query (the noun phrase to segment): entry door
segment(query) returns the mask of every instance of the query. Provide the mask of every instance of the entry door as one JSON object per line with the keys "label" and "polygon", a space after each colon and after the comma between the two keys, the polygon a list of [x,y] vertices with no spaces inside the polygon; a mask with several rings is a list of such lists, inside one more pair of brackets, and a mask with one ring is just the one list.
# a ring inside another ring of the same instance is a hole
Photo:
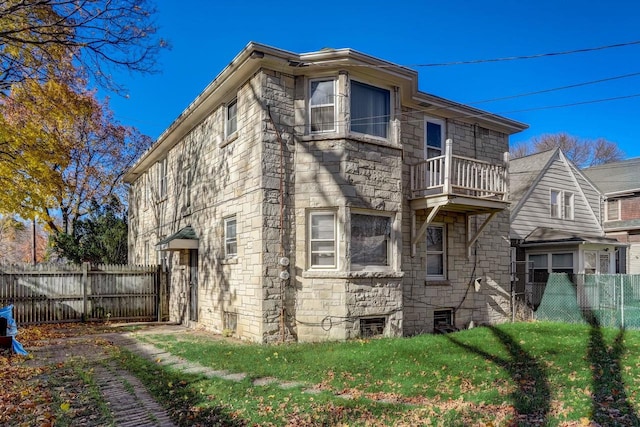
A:
{"label": "entry door", "polygon": [[189,257],[189,262],[190,266],[189,271],[189,321],[198,321],[198,250],[190,250]]}

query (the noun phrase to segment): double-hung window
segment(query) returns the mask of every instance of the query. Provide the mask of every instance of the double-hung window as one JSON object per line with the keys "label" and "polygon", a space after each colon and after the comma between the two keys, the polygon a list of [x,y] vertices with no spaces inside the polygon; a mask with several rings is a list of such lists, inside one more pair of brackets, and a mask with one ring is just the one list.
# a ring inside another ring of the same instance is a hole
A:
{"label": "double-hung window", "polygon": [[370,135],[383,138],[388,138],[389,134],[390,110],[390,91],[355,81],[351,81],[350,110],[351,120],[350,131]]}
{"label": "double-hung window", "polygon": [[560,201],[561,201],[560,196],[560,191],[555,190],[551,190],[550,193],[550,214],[551,218],[561,218]]}
{"label": "double-hung window", "polygon": [[570,220],[574,220],[574,193],[567,191],[563,191],[551,189],[550,192],[550,214],[551,218],[563,219]]}
{"label": "double-hung window", "polygon": [[226,134],[226,138],[232,135],[237,131],[238,122],[237,124],[237,99],[234,99],[226,105],[226,118],[225,116],[226,124],[225,130]]}
{"label": "double-hung window", "polygon": [[574,220],[574,193],[565,191],[563,194],[563,219]]}
{"label": "double-hung window", "polygon": [[237,256],[237,225],[236,216],[225,218],[224,223],[224,230],[225,252],[225,258],[231,258]]}
{"label": "double-hung window", "polygon": [[335,118],[336,114],[335,110],[336,102],[335,91],[336,83],[334,79],[329,79],[325,80],[314,80],[310,82],[309,112],[310,124],[310,129],[311,133],[329,132],[335,130]]}
{"label": "double-hung window", "polygon": [[443,120],[427,117],[425,120],[425,153],[424,151],[425,160],[443,155],[445,128]]}
{"label": "double-hung window", "polygon": [[386,269],[391,266],[391,239],[392,217],[384,215],[374,215],[353,213],[351,216],[351,239],[350,244],[351,270],[380,269]]}
{"label": "double-hung window", "polygon": [[167,195],[167,157],[158,162],[158,193],[160,200],[164,199]]}
{"label": "double-hung window", "polygon": [[612,200],[607,200],[606,205],[606,219],[609,221],[616,220],[620,220],[620,200],[618,199],[614,199]]}
{"label": "double-hung window", "polygon": [[310,268],[327,269],[333,269],[337,267],[336,244],[336,216],[335,212],[323,211],[309,213],[309,242]]}
{"label": "double-hung window", "polygon": [[446,230],[444,225],[431,225],[427,228],[426,237],[426,274],[428,279],[446,279]]}

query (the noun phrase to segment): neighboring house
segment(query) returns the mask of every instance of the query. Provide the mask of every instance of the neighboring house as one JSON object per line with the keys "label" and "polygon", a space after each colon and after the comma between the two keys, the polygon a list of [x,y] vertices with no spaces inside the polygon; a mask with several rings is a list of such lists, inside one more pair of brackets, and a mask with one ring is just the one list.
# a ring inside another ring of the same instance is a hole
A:
{"label": "neighboring house", "polygon": [[130,185],[130,262],[135,263],[162,263],[170,273],[170,320],[259,342],[339,340],[370,335],[399,336],[434,331],[440,324],[464,328],[471,324],[496,323],[510,319],[509,272],[509,229],[506,156],[509,135],[525,129],[526,125],[419,91],[417,72],[349,49],[327,49],[300,55],[251,42],[169,127],[127,173],[125,179]]}
{"label": "neighboring house", "polygon": [[607,236],[629,246],[618,251],[617,273],[640,274],[640,157],[619,162],[605,164],[583,170],[584,174],[605,194],[606,200],[604,206],[604,230]]}
{"label": "neighboring house", "polygon": [[[623,245],[612,239],[606,238],[602,227],[601,206],[603,196],[598,189],[558,148],[511,160],[509,166],[511,211],[511,229],[512,261],[516,293],[521,295],[526,291],[528,295],[527,302],[537,307],[549,274],[553,272],[564,272],[570,274],[602,274],[615,272],[615,251]],[[533,284],[533,288],[525,289],[525,284]]]}

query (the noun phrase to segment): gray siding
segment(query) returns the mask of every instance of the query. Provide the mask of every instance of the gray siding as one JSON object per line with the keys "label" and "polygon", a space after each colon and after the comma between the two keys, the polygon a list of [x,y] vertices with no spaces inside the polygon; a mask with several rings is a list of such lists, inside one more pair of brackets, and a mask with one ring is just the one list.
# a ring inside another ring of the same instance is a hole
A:
{"label": "gray siding", "polygon": [[[551,164],[546,172],[536,184],[529,196],[520,209],[516,217],[512,219],[511,230],[511,238],[523,239],[532,231],[538,227],[554,228],[568,232],[596,235],[601,235],[602,231],[599,222],[598,194],[582,177],[576,177],[572,167],[560,158],[556,158]],[[550,211],[550,193],[552,189],[556,190],[574,192],[574,220],[551,218]],[[579,187],[578,183],[584,184]]]}

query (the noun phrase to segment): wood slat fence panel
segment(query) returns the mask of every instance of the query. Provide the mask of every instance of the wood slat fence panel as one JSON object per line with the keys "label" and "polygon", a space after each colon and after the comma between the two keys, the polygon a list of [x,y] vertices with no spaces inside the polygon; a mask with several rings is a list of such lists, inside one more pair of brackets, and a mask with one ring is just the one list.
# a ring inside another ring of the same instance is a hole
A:
{"label": "wood slat fence panel", "polygon": [[161,283],[166,283],[166,278],[157,266],[109,265],[90,265],[86,263],[80,266],[70,265],[0,265],[0,306],[14,305],[14,317],[17,323],[22,325],[43,323],[72,322],[91,320],[146,321],[162,319],[159,290]]}

